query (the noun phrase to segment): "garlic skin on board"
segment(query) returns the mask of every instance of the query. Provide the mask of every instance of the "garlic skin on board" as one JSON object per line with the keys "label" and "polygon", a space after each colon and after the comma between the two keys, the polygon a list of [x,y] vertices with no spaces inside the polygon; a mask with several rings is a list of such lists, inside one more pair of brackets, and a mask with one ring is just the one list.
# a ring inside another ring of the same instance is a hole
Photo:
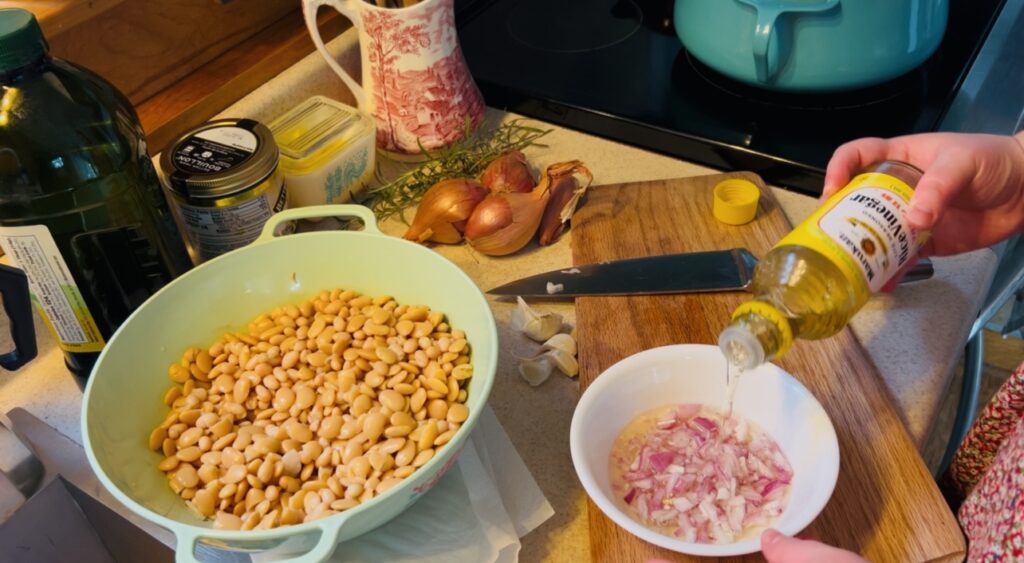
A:
{"label": "garlic skin on board", "polygon": [[552,312],[540,313],[529,306],[521,297],[517,297],[518,308],[512,312],[512,325],[533,340],[539,342],[544,342],[560,332],[562,325],[562,317],[558,313]]}

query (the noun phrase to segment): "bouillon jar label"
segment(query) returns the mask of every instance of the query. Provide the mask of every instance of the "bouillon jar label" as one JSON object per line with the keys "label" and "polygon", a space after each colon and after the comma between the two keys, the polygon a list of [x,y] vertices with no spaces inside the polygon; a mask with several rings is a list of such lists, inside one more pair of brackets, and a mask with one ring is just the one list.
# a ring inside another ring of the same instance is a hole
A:
{"label": "bouillon jar label", "polygon": [[104,345],[104,340],[67,265],[47,227],[40,225],[13,227],[0,226],[0,245],[16,266],[24,271],[27,277],[32,300],[62,350],[75,353],[100,351]]}

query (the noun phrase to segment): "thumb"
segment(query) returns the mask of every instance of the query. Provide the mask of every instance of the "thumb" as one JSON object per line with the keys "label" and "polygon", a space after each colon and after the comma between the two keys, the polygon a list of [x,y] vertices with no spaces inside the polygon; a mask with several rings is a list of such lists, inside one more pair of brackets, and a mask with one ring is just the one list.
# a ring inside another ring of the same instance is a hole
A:
{"label": "thumb", "polygon": [[864,559],[853,553],[810,540],[802,540],[786,536],[772,529],[768,529],[761,535],[761,545],[763,554],[769,563],[815,563],[819,562],[840,563],[867,563]]}
{"label": "thumb", "polygon": [[920,230],[931,229],[939,220],[954,198],[970,185],[977,171],[974,160],[957,148],[940,153],[918,182],[907,213],[906,218],[911,227]]}

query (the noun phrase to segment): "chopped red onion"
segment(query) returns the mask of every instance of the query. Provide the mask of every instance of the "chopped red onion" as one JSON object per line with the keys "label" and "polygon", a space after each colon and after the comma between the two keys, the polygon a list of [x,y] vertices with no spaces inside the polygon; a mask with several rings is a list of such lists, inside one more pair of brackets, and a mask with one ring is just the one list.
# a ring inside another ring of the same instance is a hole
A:
{"label": "chopped red onion", "polygon": [[758,527],[766,526],[782,512],[793,475],[791,467],[776,443],[760,429],[736,417],[724,418],[713,410],[686,403],[657,416],[648,415],[647,432],[618,438],[612,461],[612,476],[621,476],[620,483],[613,479],[613,484],[622,494],[623,501],[642,523],[683,541],[705,543],[727,543],[735,541]]}

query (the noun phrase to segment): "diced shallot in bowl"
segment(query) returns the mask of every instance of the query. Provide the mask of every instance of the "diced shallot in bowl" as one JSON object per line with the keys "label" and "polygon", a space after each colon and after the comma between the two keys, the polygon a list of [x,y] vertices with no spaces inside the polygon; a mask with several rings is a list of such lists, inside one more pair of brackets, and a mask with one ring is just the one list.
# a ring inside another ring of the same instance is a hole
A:
{"label": "diced shallot in bowl", "polygon": [[696,404],[684,404],[645,412],[628,424],[615,441],[610,458],[609,474],[620,505],[630,516],[651,529],[687,542],[706,543],[731,543],[760,532],[783,512],[793,476],[792,467],[774,440],[754,424],[736,415],[727,417],[714,409]]}

